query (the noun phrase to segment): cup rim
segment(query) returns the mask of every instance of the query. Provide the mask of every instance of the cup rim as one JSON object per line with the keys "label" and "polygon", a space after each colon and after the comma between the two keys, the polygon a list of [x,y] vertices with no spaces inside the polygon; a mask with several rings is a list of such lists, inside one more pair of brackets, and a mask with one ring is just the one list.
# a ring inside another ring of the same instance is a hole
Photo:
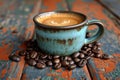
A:
{"label": "cup rim", "polygon": [[[71,29],[80,27],[85,25],[87,21],[87,17],[83,14],[78,12],[70,11],[53,11],[49,12],[46,12],[40,13],[33,17],[33,19],[34,23],[38,25],[37,28],[41,28],[54,29]],[[63,26],[61,27],[62,26],[53,27],[55,26],[51,27],[50,25],[46,25],[38,22],[36,19],[38,16],[43,15],[48,13],[50,14],[57,13],[71,13],[76,14],[80,16],[83,16],[84,18],[84,19],[81,23],[69,26]],[[38,27],[39,26],[41,27]]]}

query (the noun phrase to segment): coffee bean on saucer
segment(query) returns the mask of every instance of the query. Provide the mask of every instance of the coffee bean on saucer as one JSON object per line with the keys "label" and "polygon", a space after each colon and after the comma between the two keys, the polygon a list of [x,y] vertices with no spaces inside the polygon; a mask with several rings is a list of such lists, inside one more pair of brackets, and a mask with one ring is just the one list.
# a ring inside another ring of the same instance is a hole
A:
{"label": "coffee bean on saucer", "polygon": [[71,70],[75,69],[76,67],[76,65],[74,64],[70,65],[69,65],[68,69]]}
{"label": "coffee bean on saucer", "polygon": [[101,46],[102,44],[98,42],[96,44],[97,46]]}
{"label": "coffee bean on saucer", "polygon": [[60,59],[54,59],[54,61],[53,62],[57,64],[58,63],[60,63]]}
{"label": "coffee bean on saucer", "polygon": [[20,56],[13,54],[15,55],[11,55],[10,54],[9,59],[14,61],[16,62],[19,62],[20,60]]}
{"label": "coffee bean on saucer", "polygon": [[81,59],[78,64],[79,67],[82,67],[86,65],[87,61],[86,59]]}
{"label": "coffee bean on saucer", "polygon": [[61,63],[58,63],[54,65],[54,68],[57,69],[61,68]]}
{"label": "coffee bean on saucer", "polygon": [[43,63],[40,62],[36,64],[36,68],[42,69],[46,67],[46,65],[47,64]]}
{"label": "coffee bean on saucer", "polygon": [[61,63],[63,67],[65,67],[69,65],[69,62],[67,60],[63,60]]}
{"label": "coffee bean on saucer", "polygon": [[87,52],[91,50],[91,48],[87,48],[86,50]]}
{"label": "coffee bean on saucer", "polygon": [[20,57],[21,56],[25,56],[27,52],[27,51],[22,50],[22,51],[19,52]]}
{"label": "coffee bean on saucer", "polygon": [[113,56],[106,54],[102,54],[101,58],[107,60],[113,58]]}
{"label": "coffee bean on saucer", "polygon": [[76,63],[80,61],[80,59],[78,58],[74,58],[74,60]]}
{"label": "coffee bean on saucer", "polygon": [[26,62],[31,66],[32,66],[36,65],[36,61],[34,59],[30,59]]}
{"label": "coffee bean on saucer", "polygon": [[37,57],[38,53],[36,51],[32,51],[30,55],[31,58],[33,59]]}
{"label": "coffee bean on saucer", "polygon": [[53,58],[55,59],[60,57],[61,56],[55,55]]}
{"label": "coffee bean on saucer", "polygon": [[86,56],[82,53],[80,53],[79,58],[84,58]]}
{"label": "coffee bean on saucer", "polygon": [[77,52],[73,54],[74,59],[75,58],[79,56],[80,54],[81,53]]}
{"label": "coffee bean on saucer", "polygon": [[52,66],[53,65],[52,61],[49,61],[46,63],[48,66]]}

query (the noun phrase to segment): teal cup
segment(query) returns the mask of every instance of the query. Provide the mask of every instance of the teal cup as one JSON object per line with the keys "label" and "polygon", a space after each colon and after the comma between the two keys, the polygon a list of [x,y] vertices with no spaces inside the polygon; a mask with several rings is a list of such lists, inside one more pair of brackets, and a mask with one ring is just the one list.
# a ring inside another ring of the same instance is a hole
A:
{"label": "teal cup", "polygon": [[[37,43],[42,52],[47,53],[53,55],[62,55],[60,56],[70,55],[76,52],[80,51],[80,50],[84,44],[86,44],[91,43],[100,39],[104,32],[103,24],[98,20],[87,20],[87,18],[84,14],[76,12],[70,11],[52,11],[54,12],[49,12],[41,13],[37,15],[33,18],[33,20],[35,24],[35,35]],[[48,16],[56,13],[60,13],[71,14],[71,13],[79,16],[82,17],[83,21],[77,24],[69,26],[63,26],[61,27],[57,26],[57,27],[44,24],[43,24],[36,20],[39,17]],[[98,29],[96,31],[94,30],[96,33],[90,37],[88,38],[86,38],[86,34],[88,29],[88,27],[93,27],[90,25],[96,25]]]}

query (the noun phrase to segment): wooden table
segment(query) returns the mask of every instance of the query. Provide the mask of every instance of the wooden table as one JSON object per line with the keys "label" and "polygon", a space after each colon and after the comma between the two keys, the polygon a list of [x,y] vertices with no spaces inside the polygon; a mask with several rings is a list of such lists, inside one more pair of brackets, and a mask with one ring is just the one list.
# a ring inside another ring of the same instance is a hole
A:
{"label": "wooden table", "polygon": [[[42,79],[43,80],[120,80],[120,1],[118,0],[0,0],[0,80],[38,80]],[[101,40],[98,41],[102,43],[103,43],[101,53],[111,54],[115,58],[108,60],[92,59],[88,62],[86,66],[82,68],[77,68],[74,70],[70,71],[61,69],[57,70],[54,70],[48,67],[44,69],[40,70],[30,66],[28,66],[25,62],[23,57],[20,62],[13,62],[8,59],[8,55],[15,53],[17,54],[19,50],[23,49],[27,46],[24,43],[24,41],[31,39],[32,35],[33,35],[34,25],[32,18],[37,14],[40,12],[52,11],[54,10],[70,10],[79,12],[83,13],[88,16],[89,19],[98,19],[102,21],[104,23],[105,27],[105,33]]]}

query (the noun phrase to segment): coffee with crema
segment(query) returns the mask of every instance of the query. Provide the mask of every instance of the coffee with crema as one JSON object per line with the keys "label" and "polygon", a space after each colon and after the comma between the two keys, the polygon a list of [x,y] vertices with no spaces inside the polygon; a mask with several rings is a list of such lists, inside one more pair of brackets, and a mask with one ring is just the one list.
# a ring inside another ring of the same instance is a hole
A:
{"label": "coffee with crema", "polygon": [[84,21],[83,17],[76,14],[70,13],[54,13],[52,14],[48,14],[41,16],[37,17],[36,20],[40,23],[46,25],[57,27],[58,26],[62,27],[63,26],[69,26],[67,27],[78,24]]}

